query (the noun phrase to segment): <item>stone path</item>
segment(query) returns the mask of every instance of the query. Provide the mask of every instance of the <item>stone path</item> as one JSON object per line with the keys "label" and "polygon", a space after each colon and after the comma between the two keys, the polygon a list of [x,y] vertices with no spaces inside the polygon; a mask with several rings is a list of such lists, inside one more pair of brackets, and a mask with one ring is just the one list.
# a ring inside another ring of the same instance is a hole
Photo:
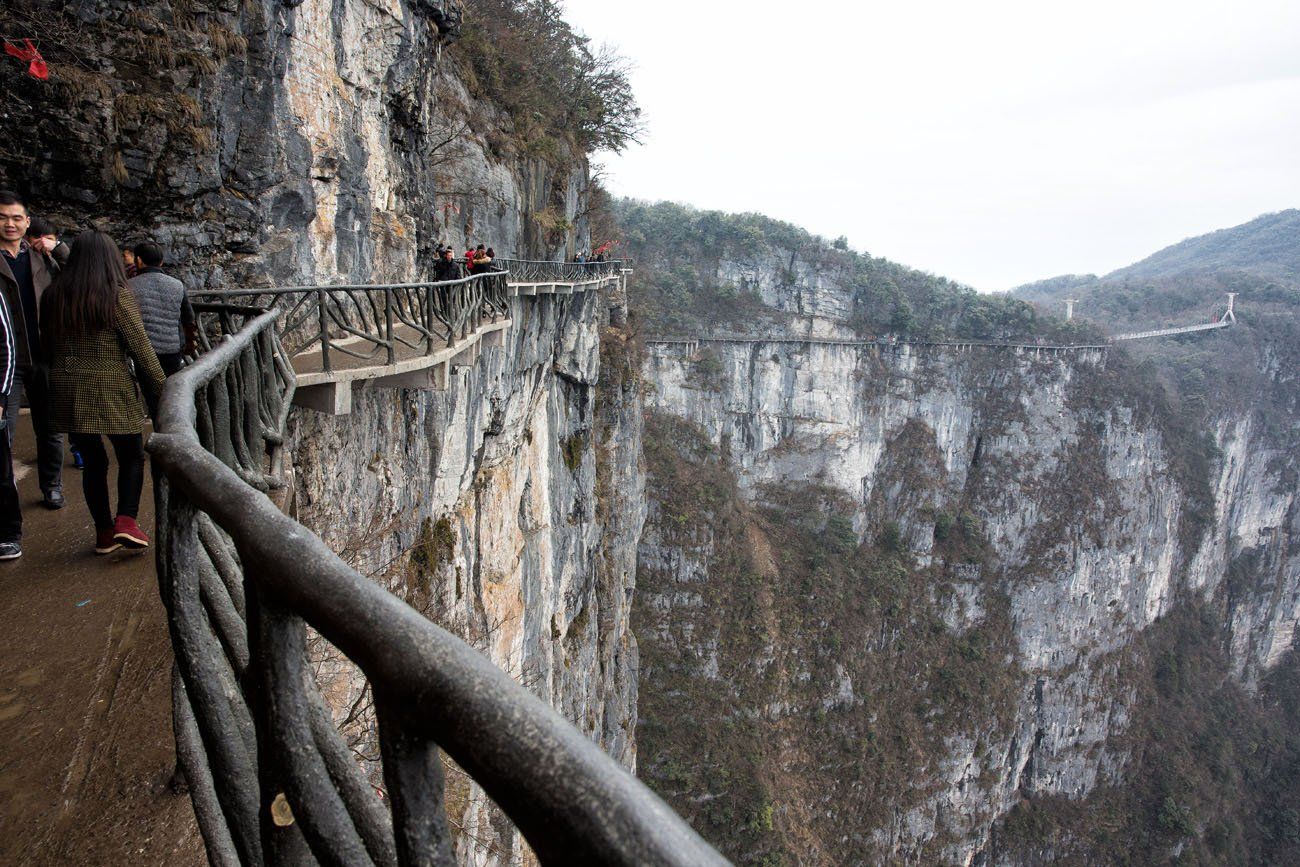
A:
{"label": "stone path", "polygon": [[[0,564],[0,864],[48,865],[195,865],[206,864],[188,796],[174,794],[169,786],[174,764],[170,694],[172,658],[151,553],[96,556],[91,552],[92,526],[80,490],[79,472],[68,463],[64,473],[67,508],[51,513],[39,505],[30,422],[25,413],[19,421],[15,468],[24,509],[24,557]],[[152,490],[146,486],[140,523],[149,531],[153,528]]]}

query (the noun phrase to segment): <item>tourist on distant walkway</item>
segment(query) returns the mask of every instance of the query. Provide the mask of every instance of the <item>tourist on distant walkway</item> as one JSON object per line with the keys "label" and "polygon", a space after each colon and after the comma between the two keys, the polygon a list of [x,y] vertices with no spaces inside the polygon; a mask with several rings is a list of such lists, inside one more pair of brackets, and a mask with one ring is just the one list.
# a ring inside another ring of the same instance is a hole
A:
{"label": "tourist on distant walkway", "polygon": [[[50,411],[55,429],[68,432],[84,456],[83,492],[96,529],[95,553],[108,554],[122,547],[144,549],[150,540],[136,522],[143,483],[144,459],[142,436],[145,408],[126,360],[131,357],[142,386],[156,399],[165,377],[147,335],[116,244],[108,235],[93,230],[81,233],[73,246],[71,257],[42,300],[41,311],[46,356],[50,362]],[[118,510],[114,519],[108,492],[108,458],[102,438],[107,435],[118,462]]]}
{"label": "tourist on distant walkway", "polygon": [[475,252],[475,248],[472,247],[468,247],[464,255],[464,266],[466,274],[470,276],[473,272]]}
{"label": "tourist on distant walkway", "polygon": [[439,281],[452,281],[462,279],[464,275],[460,264],[455,258],[453,249],[448,247],[441,250],[440,257],[434,268],[434,280]]}
{"label": "tourist on distant walkway", "polygon": [[158,244],[142,242],[133,249],[139,268],[138,274],[127,282],[134,293],[149,340],[166,375],[170,376],[181,368],[185,354],[193,354],[197,335],[195,315],[183,282],[163,272],[164,252]]}
{"label": "tourist on distant walkway", "polygon": [[[12,453],[8,436],[0,435],[0,560],[11,560],[21,557],[22,520],[20,502],[13,470]],[[8,402],[14,384],[17,365],[15,333],[5,293],[0,293],[0,402]],[[4,416],[0,414],[0,426],[7,426]]]}
{"label": "tourist on distant walkway", "polygon": [[29,247],[39,250],[50,258],[60,268],[65,265],[70,254],[70,247],[65,243],[59,240],[57,229],[50,221],[38,216],[32,216],[27,230],[26,237]]}
{"label": "tourist on distant walkway", "polygon": [[492,258],[487,252],[484,244],[479,244],[475,251],[473,262],[473,273],[481,273],[490,269]]}
{"label": "tourist on distant walkway", "polygon": [[38,323],[40,302],[58,267],[43,252],[29,246],[25,238],[31,220],[24,202],[16,193],[0,190],[0,279],[11,316],[16,353],[16,373],[5,411],[6,435],[11,449],[23,393],[27,396],[37,447],[38,480],[46,508],[61,509],[65,503],[61,480],[63,456],[62,438],[50,422],[47,372]]}

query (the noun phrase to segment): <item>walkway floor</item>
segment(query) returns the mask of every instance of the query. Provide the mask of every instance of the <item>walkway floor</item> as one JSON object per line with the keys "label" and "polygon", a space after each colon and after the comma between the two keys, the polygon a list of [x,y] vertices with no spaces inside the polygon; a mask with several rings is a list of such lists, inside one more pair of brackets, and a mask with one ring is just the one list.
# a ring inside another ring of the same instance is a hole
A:
{"label": "walkway floor", "polygon": [[[485,317],[480,328],[458,339],[450,347],[442,337],[434,341],[433,353],[428,353],[424,338],[416,329],[399,323],[394,328],[396,339],[394,363],[389,364],[386,349],[375,349],[371,341],[356,337],[337,339],[331,342],[330,362],[333,372],[344,378],[356,373],[356,378],[369,378],[369,372],[396,367],[432,366],[467,350],[487,333],[508,328],[513,324],[507,316],[493,320]],[[300,378],[324,373],[320,347],[317,343],[291,358],[292,366]],[[371,353],[368,357],[360,358],[342,351],[341,346],[353,352]]]}
{"label": "walkway floor", "polygon": [[[0,864],[199,865],[205,863],[188,795],[175,795],[169,787],[174,761],[170,707],[171,652],[156,584],[152,553],[96,556],[91,552],[92,526],[80,491],[79,474],[68,462],[64,475],[67,508],[51,513],[39,505],[30,422],[25,414],[19,421],[15,468],[24,509],[24,557],[0,564]],[[152,490],[146,487],[140,523],[147,529],[153,528]]]}

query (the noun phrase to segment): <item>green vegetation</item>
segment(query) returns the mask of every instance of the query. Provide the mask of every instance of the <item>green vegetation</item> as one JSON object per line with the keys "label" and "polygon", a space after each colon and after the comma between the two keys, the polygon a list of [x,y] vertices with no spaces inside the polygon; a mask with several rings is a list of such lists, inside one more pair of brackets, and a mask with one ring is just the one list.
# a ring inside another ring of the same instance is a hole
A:
{"label": "green vegetation", "polygon": [[631,89],[626,61],[605,49],[593,49],[588,39],[573,30],[562,18],[562,6],[553,0],[467,0],[463,36],[449,52],[474,98],[488,100],[511,116],[515,143],[525,154],[556,158],[568,144],[570,152],[580,155],[599,150],[620,151],[638,138],[642,128],[640,112]]}
{"label": "green vegetation", "polygon": [[[457,537],[449,517],[444,515],[436,520],[427,517],[421,522],[418,535],[407,551],[407,564],[402,574],[403,598],[417,610],[428,611],[435,602],[438,595],[438,585],[445,576],[443,571],[454,561]],[[459,595],[459,574],[457,574],[457,595]]]}
{"label": "green vegetation", "polygon": [[1140,262],[1111,273],[1108,277],[1111,281],[1182,276],[1195,272],[1214,274],[1235,272],[1300,285],[1300,210],[1291,209],[1261,216],[1244,224],[1192,238],[1166,248]]}
{"label": "green vegetation", "polygon": [[695,356],[687,373],[686,381],[695,387],[712,391],[721,391],[724,383],[724,370],[721,360],[713,350],[705,348]]}
{"label": "green vegetation", "polygon": [[[1067,284],[1064,278],[1023,287],[1017,293],[1045,305],[1065,296],[1081,299],[1076,312],[1109,333],[1211,321],[1223,314],[1227,292],[1237,292],[1237,324],[1224,331],[1126,344],[1124,354],[1114,353],[1108,366],[1121,374],[1131,392],[1147,393],[1181,479],[1187,482],[1196,507],[1189,520],[1201,526],[1213,516],[1211,492],[1193,490],[1196,478],[1205,478],[1219,457],[1213,433],[1216,424],[1226,418],[1251,418],[1255,435],[1282,454],[1300,454],[1300,428],[1293,422],[1300,407],[1295,381],[1282,372],[1300,368],[1300,286],[1239,272],[1210,273],[1199,271],[1176,276],[1119,280],[1090,278],[1085,286]],[[1295,484],[1293,470],[1284,469],[1284,483]],[[1300,225],[1293,236],[1300,249]]]}
{"label": "green vegetation", "polygon": [[589,442],[589,430],[581,429],[562,439],[560,445],[561,455],[565,465],[571,472],[576,473],[580,467]]}
{"label": "green vegetation", "polygon": [[1040,336],[1053,340],[1075,341],[1094,336],[1089,328],[1039,316],[1031,305],[1009,296],[981,294],[966,286],[849,249],[845,238],[829,242],[792,225],[755,214],[730,214],[664,202],[653,204],[624,199],[613,206],[626,243],[621,251],[635,259],[638,272],[632,302],[648,331],[663,334],[697,335],[713,329],[756,332],[779,320],[778,312],[765,305],[756,282],[746,277],[732,279],[719,266],[726,263],[776,269],[778,284],[793,289],[805,272],[815,272],[831,284],[839,285],[853,308],[849,323],[866,337],[892,333],[908,337],[942,339],[952,337],[979,340],[1031,339]]}

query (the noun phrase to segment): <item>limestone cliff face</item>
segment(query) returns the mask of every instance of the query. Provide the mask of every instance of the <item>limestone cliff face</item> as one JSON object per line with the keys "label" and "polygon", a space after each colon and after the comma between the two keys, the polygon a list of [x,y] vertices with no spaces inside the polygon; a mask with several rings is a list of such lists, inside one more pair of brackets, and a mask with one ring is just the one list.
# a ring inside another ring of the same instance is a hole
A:
{"label": "limestone cliff face", "polygon": [[[456,371],[446,392],[370,389],[355,392],[352,415],[332,418],[304,410],[293,415],[293,452],[298,484],[299,518],[351,562],[441,625],[459,634],[555,707],[629,768],[635,763],[637,649],[628,628],[635,545],[640,533],[639,407],[634,399],[618,402],[617,371],[601,372],[601,298],[590,294],[516,299],[504,346],[487,349],[475,364]],[[459,770],[450,770],[448,814],[462,833],[457,844],[463,863],[498,864],[520,857],[521,842]],[[319,656],[337,714],[363,756],[378,756],[364,683],[334,654],[321,647]]]}
{"label": "limestone cliff face", "polygon": [[[733,853],[758,864],[764,831],[782,834],[784,851],[801,863],[898,862],[971,864],[998,858],[989,841],[994,822],[1022,799],[1055,794],[1080,799],[1100,786],[1122,782],[1130,757],[1122,740],[1134,709],[1125,661],[1137,637],[1177,606],[1199,597],[1225,605],[1232,668],[1248,688],[1290,649],[1300,608],[1300,527],[1293,461],[1242,417],[1223,417],[1213,432],[1222,457],[1207,469],[1215,510],[1198,523],[1190,479],[1154,409],[1124,387],[1119,367],[1100,351],[1061,353],[1032,349],[840,346],[759,340],[705,343],[693,356],[679,346],[651,345],[646,367],[651,409],[693,425],[737,479],[740,513],[766,513],[748,525],[749,570],[765,577],[756,604],[758,649],[728,663],[726,645],[738,639],[714,605],[739,591],[719,563],[719,524],[672,513],[681,503],[654,502],[641,550],[638,629],[648,659],[642,698],[711,681],[734,698],[721,726],[758,714],[765,745],[752,776],[766,784],[765,813],[695,819],[749,827],[753,833]],[[919,598],[909,615],[897,617],[872,583],[845,589],[840,607],[880,604],[855,621],[809,604],[824,588],[794,581],[770,555],[782,522],[802,520],[782,506],[801,485],[837,492],[856,536],[877,547],[853,556],[873,558],[897,547]],[[867,764],[890,717],[913,716],[903,691],[883,694],[871,657],[910,665],[931,653],[907,685],[922,701],[912,745],[934,738],[935,752],[904,756],[908,770]],[[775,306],[813,316],[811,328],[833,334],[836,303],[820,279],[784,293]],[[671,795],[681,769],[652,763],[649,752],[642,766]],[[644,750],[671,739],[646,717]],[[811,613],[794,625],[780,614],[784,605]],[[892,775],[902,783],[883,793],[872,780]],[[961,720],[945,719],[944,703],[969,710]],[[690,793],[691,801],[721,797],[720,788]],[[1263,363],[1275,382],[1293,375]],[[962,652],[982,661],[963,669]],[[967,688],[989,694],[954,699]]]}

